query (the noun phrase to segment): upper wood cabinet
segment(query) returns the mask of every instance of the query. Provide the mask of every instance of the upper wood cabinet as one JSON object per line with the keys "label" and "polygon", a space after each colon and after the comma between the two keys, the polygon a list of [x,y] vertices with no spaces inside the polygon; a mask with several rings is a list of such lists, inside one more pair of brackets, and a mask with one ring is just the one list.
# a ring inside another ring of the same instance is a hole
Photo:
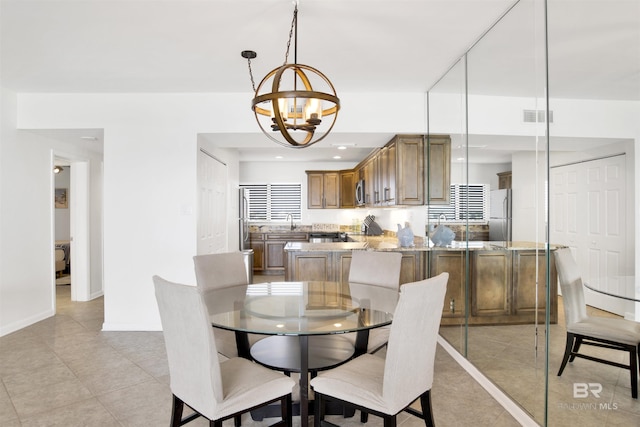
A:
{"label": "upper wood cabinet", "polygon": [[[339,208],[355,208],[355,186],[359,179],[364,179],[365,207],[372,207],[435,204],[449,204],[451,141],[448,135],[427,136],[418,134],[408,135],[401,134],[396,136],[383,147],[375,150],[352,170],[332,171],[306,171],[308,179],[308,209]],[[429,172],[425,171],[426,164]]]}
{"label": "upper wood cabinet", "polygon": [[396,180],[395,184],[397,200],[395,204],[400,205],[424,205],[424,135],[397,135],[390,143],[395,145],[396,151],[396,167],[395,174]]}
{"label": "upper wood cabinet", "polygon": [[451,152],[451,138],[447,135],[430,135],[426,137],[425,154],[428,171],[425,175],[425,188],[427,189],[426,204],[449,204],[450,200]]}
{"label": "upper wood cabinet", "polygon": [[340,173],[337,171],[306,171],[308,182],[308,209],[340,208]]}
{"label": "upper wood cabinet", "polygon": [[509,189],[511,188],[512,180],[512,171],[507,171],[505,172],[497,173],[498,179],[498,188],[501,189]]}
{"label": "upper wood cabinet", "polygon": [[381,149],[378,156],[379,186],[380,192],[379,205],[384,206],[394,205],[397,203],[396,196],[397,191],[396,182],[396,170],[397,172],[396,155],[397,152],[395,140],[391,142]]}
{"label": "upper wood cabinet", "polygon": [[356,204],[355,199],[356,173],[355,170],[349,170],[345,171],[340,171],[340,208],[355,208]]}

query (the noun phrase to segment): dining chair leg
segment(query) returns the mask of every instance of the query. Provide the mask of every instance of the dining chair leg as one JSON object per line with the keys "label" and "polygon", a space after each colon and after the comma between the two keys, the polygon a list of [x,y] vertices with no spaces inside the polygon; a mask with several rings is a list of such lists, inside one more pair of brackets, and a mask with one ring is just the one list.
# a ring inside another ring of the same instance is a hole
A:
{"label": "dining chair leg", "polygon": [[314,427],[321,427],[322,422],[324,418],[324,404],[321,394],[316,394],[314,400]]}
{"label": "dining chair leg", "polygon": [[281,400],[281,416],[284,423],[286,427],[291,427],[293,422],[292,415],[293,412],[292,407],[292,399],[291,394],[286,395],[288,396],[283,396]]}
{"label": "dining chair leg", "polygon": [[632,346],[629,351],[630,365],[631,388],[632,392],[632,398],[637,399],[638,397],[638,355],[636,347]]}
{"label": "dining chair leg", "polygon": [[179,427],[181,424],[181,420],[184,406],[184,402],[180,399],[174,394],[173,397],[172,411],[171,426],[174,427]]}
{"label": "dining chair leg", "polygon": [[236,415],[234,418],[234,427],[241,427],[241,415]]}
{"label": "dining chair leg", "polygon": [[575,339],[572,351],[572,354],[570,358],[569,362],[573,362],[575,359],[577,353],[578,355],[578,352],[581,346],[583,340],[583,336],[578,335],[573,338]]}
{"label": "dining chair leg", "polygon": [[428,390],[421,395],[420,399],[423,417],[426,427],[435,427],[435,423],[433,418],[432,403],[430,392],[432,390]]}
{"label": "dining chair leg", "polygon": [[385,416],[383,426],[386,427],[396,427],[397,425],[397,417],[395,416]]}
{"label": "dining chair leg", "polygon": [[574,342],[573,334],[569,333],[567,333],[566,338],[565,350],[561,364],[557,376],[561,376],[562,373],[568,361],[571,354],[571,350],[573,346],[573,340]]}

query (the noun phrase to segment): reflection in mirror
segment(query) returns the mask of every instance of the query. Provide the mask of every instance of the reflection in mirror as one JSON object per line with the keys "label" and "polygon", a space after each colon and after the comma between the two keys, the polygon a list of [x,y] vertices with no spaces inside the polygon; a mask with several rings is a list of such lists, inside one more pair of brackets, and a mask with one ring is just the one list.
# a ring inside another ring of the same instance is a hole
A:
{"label": "reflection in mirror", "polygon": [[[467,55],[469,122],[469,161],[491,178],[489,232],[493,245],[490,250],[473,252],[471,258],[471,307],[467,354],[468,359],[490,379],[534,416],[539,423],[544,424],[546,380],[545,331],[547,258],[545,247],[546,240],[547,150],[546,127],[544,119],[546,107],[546,68],[543,9],[534,1],[521,1],[478,42]],[[550,306],[551,318],[557,322],[557,303]],[[526,120],[527,114],[533,114],[534,120]],[[557,280],[551,271],[552,281]]]}
{"label": "reflection in mirror", "polygon": [[[455,232],[455,242],[463,242],[466,238],[466,223],[460,221],[460,210],[456,211],[456,185],[467,183],[465,162],[466,156],[466,119],[465,58],[461,58],[449,71],[429,92],[429,111],[427,144],[431,143],[442,135],[448,135],[451,140],[451,187],[448,204],[428,203],[427,228],[430,238],[434,236],[439,227],[448,227]],[[449,273],[449,278],[441,326],[441,335],[447,338],[452,346],[462,354],[466,355],[466,331],[465,322],[467,310],[468,295],[465,264],[466,256],[464,248],[453,250],[435,245],[429,255],[430,277],[434,277],[445,271]],[[432,200],[431,194],[427,194],[428,200]],[[425,162],[429,167],[432,162]],[[425,188],[430,189],[428,184]]]}
{"label": "reflection in mirror", "polygon": [[[640,5],[636,2],[581,2],[520,0],[429,92],[429,133],[452,135],[451,183],[463,185],[486,184],[490,190],[488,210],[504,204],[494,190],[511,189],[511,235],[487,219],[491,242],[489,246],[475,247],[470,197],[458,206],[467,214],[461,223],[467,233],[455,239],[469,239],[466,259],[456,258],[452,249],[431,251],[430,269],[458,271],[465,288],[450,289],[465,299],[467,309],[455,326],[448,326],[444,313],[440,334],[542,425],[637,425],[640,403],[630,398],[627,371],[578,359],[569,364],[561,377],[557,376],[566,337],[562,299],[558,294],[553,250],[559,246],[571,246],[584,278],[609,291],[617,289],[616,277],[634,275],[634,208],[629,201],[634,199],[634,141],[640,137],[636,126],[640,97]],[[605,316],[640,318],[633,305],[609,300],[587,292],[586,297],[591,310]],[[587,401],[573,397],[574,383],[600,383],[607,396]],[[429,226],[438,224],[438,207],[429,206]],[[580,411],[571,408],[581,403],[596,409]]]}

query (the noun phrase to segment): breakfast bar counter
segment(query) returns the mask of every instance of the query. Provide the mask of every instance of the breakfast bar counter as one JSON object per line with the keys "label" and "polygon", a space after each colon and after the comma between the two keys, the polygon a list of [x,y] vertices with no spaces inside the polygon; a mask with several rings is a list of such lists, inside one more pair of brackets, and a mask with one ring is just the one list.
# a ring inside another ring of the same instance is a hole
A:
{"label": "breakfast bar counter", "polygon": [[[546,250],[544,244],[520,241],[508,242],[481,241],[455,242],[445,247],[425,246],[421,238],[415,238],[413,247],[401,247],[395,237],[377,236],[349,235],[351,241],[319,243],[289,242],[285,247],[285,281],[322,280],[346,283],[348,279],[352,250],[399,251],[403,254],[400,283],[414,282],[446,272],[450,274],[441,325],[456,325],[465,323],[465,309],[469,308],[469,325],[509,324],[528,324],[545,317],[546,273]],[[557,323],[557,275],[554,262],[550,262],[550,323]],[[562,246],[550,245],[551,252]]]}

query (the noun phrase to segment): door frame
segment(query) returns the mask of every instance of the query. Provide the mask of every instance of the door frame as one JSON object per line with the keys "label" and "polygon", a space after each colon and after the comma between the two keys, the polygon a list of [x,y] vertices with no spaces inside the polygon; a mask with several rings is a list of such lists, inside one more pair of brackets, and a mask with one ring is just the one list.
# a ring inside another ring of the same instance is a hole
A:
{"label": "door frame", "polygon": [[[89,160],[77,158],[65,153],[59,153],[53,150],[50,168],[52,170],[56,162],[64,162],[70,166],[70,179],[69,198],[70,220],[70,251],[71,273],[72,280],[71,285],[71,301],[87,301],[91,300],[90,281],[90,262],[91,258],[90,249],[90,196],[89,173]],[[55,209],[52,209],[52,216],[51,220],[52,228],[50,249],[52,260],[55,256]],[[53,262],[51,275],[54,294],[56,289],[55,270],[55,265]],[[52,179],[51,194],[50,200],[54,201],[55,179]],[[54,307],[56,301],[54,297]]]}

